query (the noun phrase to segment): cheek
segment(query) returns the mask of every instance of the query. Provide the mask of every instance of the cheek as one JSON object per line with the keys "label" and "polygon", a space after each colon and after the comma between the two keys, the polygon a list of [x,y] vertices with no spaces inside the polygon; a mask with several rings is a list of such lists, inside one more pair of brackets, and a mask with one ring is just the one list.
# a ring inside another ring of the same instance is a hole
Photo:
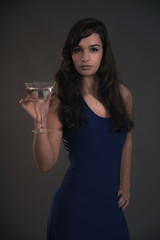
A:
{"label": "cheek", "polygon": [[102,60],[102,56],[101,54],[97,60],[97,64],[99,68],[100,65]]}

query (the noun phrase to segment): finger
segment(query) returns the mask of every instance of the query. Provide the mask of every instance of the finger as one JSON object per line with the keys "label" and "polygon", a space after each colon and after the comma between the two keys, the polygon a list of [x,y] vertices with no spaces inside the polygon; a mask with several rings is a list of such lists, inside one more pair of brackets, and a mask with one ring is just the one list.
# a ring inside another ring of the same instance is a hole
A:
{"label": "finger", "polygon": [[27,104],[25,100],[24,99],[20,99],[19,103],[21,107],[25,110],[27,110]]}
{"label": "finger", "polygon": [[27,105],[29,101],[25,99],[20,99],[19,104],[20,104],[22,108],[26,109]]}
{"label": "finger", "polygon": [[128,191],[120,190],[122,189],[118,190],[118,195],[119,197],[122,196],[125,198],[129,198],[128,199],[130,198],[130,193]]}
{"label": "finger", "polygon": [[120,189],[118,192],[118,196],[119,196],[123,193],[122,192]]}
{"label": "finger", "polygon": [[23,99],[20,99],[19,103],[21,106],[25,106],[29,103],[35,103],[38,101],[36,99],[32,98],[27,98]]}
{"label": "finger", "polygon": [[38,97],[34,94],[31,93],[27,95],[26,98],[30,99],[28,98],[30,98],[39,100],[38,99]]}
{"label": "finger", "polygon": [[32,92],[27,86],[26,89],[27,94],[32,94]]}
{"label": "finger", "polygon": [[51,98],[53,92],[51,91],[48,95],[46,99],[45,98],[45,102],[49,102]]}
{"label": "finger", "polygon": [[129,203],[129,199],[126,197],[121,197],[119,201],[118,202],[118,206],[124,209],[128,204]]}
{"label": "finger", "polygon": [[126,197],[128,196],[121,195],[118,202],[119,207],[122,207],[128,198]]}
{"label": "finger", "polygon": [[32,91],[28,89],[30,88],[26,87],[26,90],[27,94],[30,94],[31,92]]}
{"label": "finger", "polygon": [[23,99],[20,99],[19,102],[20,105],[23,104]]}
{"label": "finger", "polygon": [[119,201],[122,199],[124,195],[122,191],[118,191],[118,195]]}
{"label": "finger", "polygon": [[120,207],[118,208],[123,208],[125,206],[126,202],[127,201],[124,201],[118,205]]}
{"label": "finger", "polygon": [[27,104],[29,101],[30,100],[26,98],[24,99],[20,99],[19,103],[21,104],[19,105],[27,105]]}
{"label": "finger", "polygon": [[129,200],[127,200],[122,207],[123,211],[129,204]]}

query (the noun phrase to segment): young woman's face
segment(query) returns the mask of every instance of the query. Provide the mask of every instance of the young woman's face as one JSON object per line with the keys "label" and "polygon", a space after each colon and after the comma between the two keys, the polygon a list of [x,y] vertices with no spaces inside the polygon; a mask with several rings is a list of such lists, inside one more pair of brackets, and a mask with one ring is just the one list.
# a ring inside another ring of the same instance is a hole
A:
{"label": "young woman's face", "polygon": [[78,46],[75,47],[72,53],[72,58],[74,66],[77,72],[83,76],[93,76],[97,71],[100,65],[102,59],[103,53],[103,49],[101,40],[99,34],[95,33],[94,33],[89,36],[85,38],[81,39],[81,40],[78,45]]}

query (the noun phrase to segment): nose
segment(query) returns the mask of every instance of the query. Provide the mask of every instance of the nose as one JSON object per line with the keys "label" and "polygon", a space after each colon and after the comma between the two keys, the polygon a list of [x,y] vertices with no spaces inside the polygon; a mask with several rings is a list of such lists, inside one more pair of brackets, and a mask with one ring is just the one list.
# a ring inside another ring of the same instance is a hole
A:
{"label": "nose", "polygon": [[89,60],[89,55],[87,51],[84,51],[82,55],[82,62],[88,62]]}

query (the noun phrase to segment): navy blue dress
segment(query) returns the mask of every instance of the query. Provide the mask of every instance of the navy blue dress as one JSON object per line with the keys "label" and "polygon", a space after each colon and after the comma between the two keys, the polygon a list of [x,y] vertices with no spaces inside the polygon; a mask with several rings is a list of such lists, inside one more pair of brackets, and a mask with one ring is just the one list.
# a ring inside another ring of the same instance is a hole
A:
{"label": "navy blue dress", "polygon": [[111,118],[103,118],[95,114],[83,100],[83,107],[86,119],[87,119],[87,125],[81,127],[75,130],[75,129],[64,128],[63,137],[65,148],[67,149],[70,162],[70,166],[66,173],[60,186],[55,193],[51,205],[48,222],[47,239],[50,240],[118,240],[129,240],[129,235],[127,225],[121,208],[118,207],[118,192],[120,181],[120,167],[122,148],[128,132],[118,133],[110,133],[111,123]]}

